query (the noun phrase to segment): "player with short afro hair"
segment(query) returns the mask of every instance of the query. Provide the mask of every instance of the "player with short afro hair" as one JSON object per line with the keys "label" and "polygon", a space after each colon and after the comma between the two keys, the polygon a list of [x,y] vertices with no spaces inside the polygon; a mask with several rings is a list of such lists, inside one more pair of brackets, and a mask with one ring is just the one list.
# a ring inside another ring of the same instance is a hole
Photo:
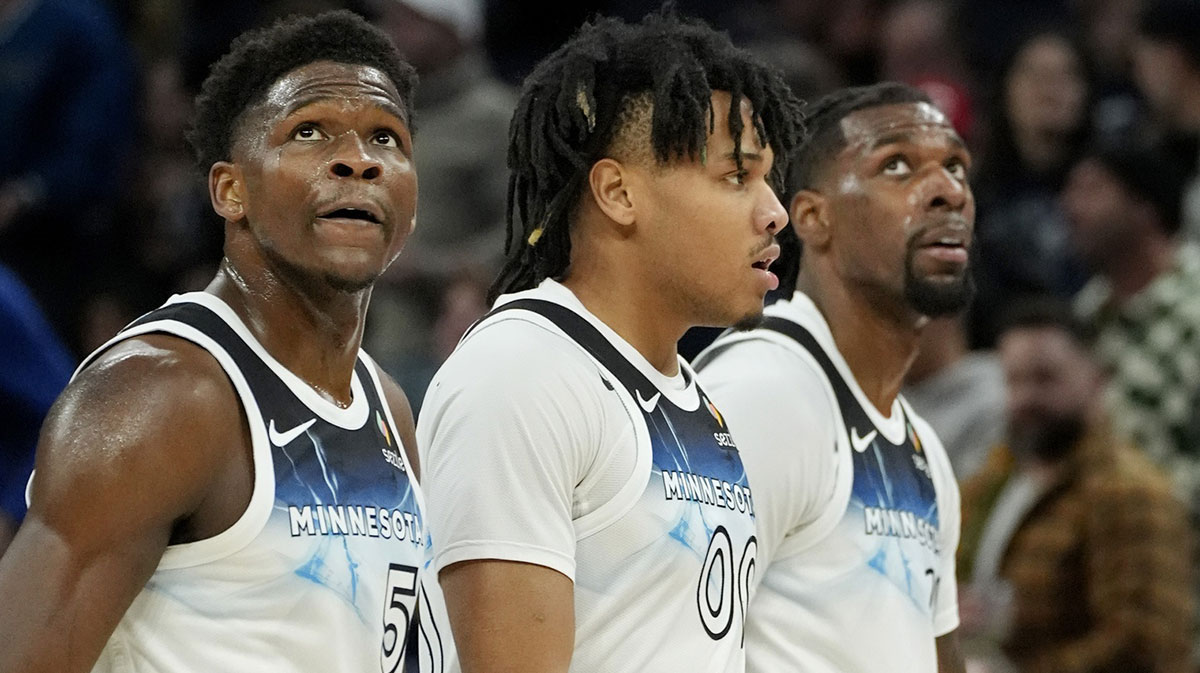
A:
{"label": "player with short afro hair", "polygon": [[[698,20],[682,18],[669,6],[632,25],[615,18],[597,18],[584,25],[575,36],[543,61],[526,80],[511,124],[508,160],[510,175],[505,265],[492,288],[490,297],[531,288],[546,278],[563,279],[570,262],[570,225],[591,165],[605,157],[653,160],[664,166],[676,160],[705,159],[703,152],[714,115],[710,98],[715,90],[731,93],[729,132],[740,139],[744,124],[738,107],[743,99],[752,105],[752,123],[762,142],[772,146],[776,158],[769,178],[777,193],[782,189],[787,159],[802,137],[801,105],[777,73]],[[739,148],[734,148],[737,167],[743,166]],[[643,151],[646,157],[620,156]]]}
{"label": "player with short afro hair", "polygon": [[415,69],[405,62],[387,35],[361,17],[347,10],[337,10],[313,16],[293,16],[282,19],[267,27],[245,33],[234,41],[229,52],[213,65],[196,100],[194,122],[186,137],[194,150],[198,166],[206,172],[214,163],[231,160],[234,137],[245,112],[257,104],[265,93],[280,77],[297,68],[318,61],[370,66],[386,74],[396,89],[405,108],[410,133],[412,129],[411,97],[416,83]]}
{"label": "player with short afro hair", "polygon": [[[805,111],[806,136],[789,163],[785,192],[780,193],[786,207],[797,192],[813,188],[822,171],[847,145],[841,125],[842,120],[856,111],[887,105],[910,103],[933,103],[928,95],[916,87],[896,82],[881,82],[876,84],[840,89],[819,99]],[[779,277],[778,297],[790,297],[795,293],[802,252],[801,243],[793,228],[788,227],[776,237],[782,252],[770,269]]]}

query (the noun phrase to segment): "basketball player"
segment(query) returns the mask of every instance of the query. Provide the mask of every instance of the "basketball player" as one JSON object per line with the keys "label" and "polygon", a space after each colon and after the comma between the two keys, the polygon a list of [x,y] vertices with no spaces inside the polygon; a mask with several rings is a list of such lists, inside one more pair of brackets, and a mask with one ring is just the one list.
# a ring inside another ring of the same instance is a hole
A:
{"label": "basketball player", "polygon": [[[771,186],[798,139],[798,104],[780,79],[705,25],[660,12],[636,24],[598,18],[540,64],[525,83],[510,134],[509,260],[492,292],[501,294],[492,312],[471,329],[430,385],[417,433],[427,477],[434,559],[460,661],[445,670],[547,672],[741,671],[747,581],[755,562],[754,499],[725,423],[676,353],[676,341],[693,324],[730,325],[759,319],[764,295],[778,280],[766,269],[778,252],[772,236],[788,219]],[[452,646],[444,638],[438,652],[451,658]]]}
{"label": "basketball player", "polygon": [[288,20],[242,36],[212,69],[199,97],[190,139],[207,174],[213,208],[225,221],[225,258],[206,291],[180,295],[134,322],[84,362],[43,426],[28,518],[0,565],[0,671],[347,672],[400,670],[424,546],[419,494],[416,489],[412,418],[404,395],[359,349],[372,283],[398,254],[414,224],[416,189],[409,120],[414,75],[385,37],[354,14],[341,12]]}
{"label": "basketball player", "polygon": [[[959,495],[945,451],[930,428],[898,394],[928,317],[960,312],[973,294],[967,263],[975,209],[967,178],[969,155],[945,116],[919,91],[896,83],[837,91],[815,104],[808,119],[809,136],[789,174],[792,222],[804,250],[796,294],[770,307],[761,329],[724,336],[696,359],[703,380],[736,436],[754,492],[759,528],[759,586],[749,612],[746,643],[749,670],[853,673],[962,671],[955,633],[958,624],[954,564],[959,526]],[[798,252],[794,247],[780,261],[793,270],[786,285],[794,285]]]}

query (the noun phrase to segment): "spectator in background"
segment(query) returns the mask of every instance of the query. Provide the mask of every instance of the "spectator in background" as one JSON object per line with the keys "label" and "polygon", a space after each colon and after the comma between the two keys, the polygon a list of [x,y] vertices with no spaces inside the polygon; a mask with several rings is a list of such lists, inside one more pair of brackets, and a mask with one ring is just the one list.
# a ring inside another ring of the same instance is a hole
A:
{"label": "spectator in background", "polygon": [[32,470],[36,441],[45,415],[68,381],[74,365],[72,359],[21,281],[7,268],[0,266],[0,556],[6,549],[26,511],[25,488]]}
{"label": "spectator in background", "polygon": [[966,72],[964,58],[952,24],[952,4],[946,0],[903,0],[889,7],[880,25],[881,65],[881,79],[905,82],[925,91],[937,106],[949,117],[957,132],[970,144],[975,114],[971,91],[972,83]]}
{"label": "spectator in background", "polygon": [[1083,285],[1086,276],[1070,245],[1067,226],[1056,200],[1066,174],[1089,134],[1089,85],[1081,50],[1063,34],[1048,31],[1033,36],[1019,46],[1001,77],[989,133],[975,181],[979,213],[976,232],[978,253],[975,269],[979,293],[971,315],[970,336],[974,347],[988,347],[995,341],[996,319],[1019,297],[1046,292],[1067,299]]}
{"label": "spectator in background", "polygon": [[58,331],[74,343],[79,313],[97,258],[103,255],[111,221],[110,205],[122,179],[136,117],[130,106],[133,97],[133,62],[126,42],[102,0],[0,0],[0,125],[4,138],[0,143],[0,259],[24,279]]}
{"label": "spectator in background", "polygon": [[[482,0],[372,0],[377,24],[389,35],[419,74],[421,85],[415,103],[415,120],[421,140],[415,147],[415,161],[421,172],[417,226],[403,254],[376,290],[366,343],[378,360],[408,390],[423,392],[442,359],[434,343],[444,307],[449,305],[443,295],[453,280],[465,274],[493,277],[498,270],[504,247],[504,210],[508,184],[507,153],[508,125],[517,101],[515,93],[491,74],[479,41],[483,28]],[[478,292],[478,302],[483,314],[485,292]],[[420,395],[412,400],[419,409]]]}
{"label": "spectator in background", "polygon": [[1152,106],[1174,153],[1189,163],[1190,177],[1183,203],[1183,232],[1188,239],[1200,241],[1200,3],[1195,0],[1152,0],[1141,19],[1135,55],[1135,72],[1139,87]]}
{"label": "spectator in background", "polygon": [[1026,302],[1001,330],[998,347],[1007,380],[1008,444],[994,452],[983,472],[963,485],[963,526],[960,571],[970,581],[960,593],[964,634],[987,632],[1000,637],[1000,648],[1022,673],[1174,673],[1188,670],[1192,618],[1191,535],[1184,507],[1171,494],[1169,481],[1142,453],[1114,437],[1100,408],[1101,372],[1091,358],[1086,329],[1072,318],[1067,304],[1056,300]]}
{"label": "spectator in background", "polygon": [[1175,238],[1180,225],[1179,210],[1184,174],[1159,148],[1143,144],[1120,143],[1091,149],[1072,170],[1062,198],[1077,249],[1097,275],[1076,298],[1077,313],[1098,330],[1095,354],[1109,376],[1106,397],[1117,434],[1143,448],[1167,470],[1181,492],[1189,496],[1193,509],[1200,514],[1200,302],[1200,250]]}
{"label": "spectator in background", "polygon": [[945,447],[956,477],[960,483],[975,474],[983,465],[989,451],[1003,439],[1005,418],[1003,373],[997,356],[989,351],[969,351],[964,321],[960,316],[933,319],[921,332],[919,351],[907,374],[902,392],[915,411],[932,426]]}

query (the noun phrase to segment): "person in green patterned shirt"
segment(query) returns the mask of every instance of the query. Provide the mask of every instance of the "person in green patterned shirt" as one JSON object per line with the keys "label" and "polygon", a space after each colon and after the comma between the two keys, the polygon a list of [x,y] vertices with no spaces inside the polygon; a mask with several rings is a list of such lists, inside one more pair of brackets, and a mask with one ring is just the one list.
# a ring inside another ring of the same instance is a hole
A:
{"label": "person in green patterned shirt", "polygon": [[1097,330],[1095,353],[1107,375],[1106,402],[1117,433],[1142,448],[1172,476],[1177,492],[1200,515],[1200,249],[1177,240],[1185,169],[1176,165],[1156,146],[1131,142],[1098,147],[1086,153],[1071,171],[1063,193],[1063,203],[1080,253],[1097,274],[1074,301],[1078,315]]}

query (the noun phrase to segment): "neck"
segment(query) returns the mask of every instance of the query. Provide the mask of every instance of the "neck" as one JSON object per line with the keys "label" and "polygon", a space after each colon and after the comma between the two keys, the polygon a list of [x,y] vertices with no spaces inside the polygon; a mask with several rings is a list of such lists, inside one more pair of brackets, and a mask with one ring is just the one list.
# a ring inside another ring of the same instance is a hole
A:
{"label": "neck", "polygon": [[217,275],[205,290],[225,301],[243,321],[268,353],[329,401],[344,407],[352,403],[351,386],[352,374],[361,342],[370,293],[369,289],[354,294],[332,291],[318,293],[304,290],[285,280],[266,265],[239,265],[226,256]]}
{"label": "neck", "polygon": [[923,328],[917,356],[910,367],[905,380],[910,384],[919,383],[947,369],[965,357],[968,352],[966,337],[959,318],[953,317],[932,320]]}
{"label": "neck", "polygon": [[1113,255],[1105,261],[1100,271],[1109,281],[1112,287],[1114,301],[1119,305],[1137,294],[1173,265],[1175,257],[1176,247],[1169,238],[1161,236],[1145,236],[1136,241],[1132,241],[1121,247],[1120,254]]}
{"label": "neck", "polygon": [[594,255],[573,255],[571,270],[563,284],[572,291],[584,306],[637,350],[652,366],[665,375],[673,376],[679,373],[677,343],[690,326],[685,319],[675,318],[664,303],[660,292],[647,292],[647,287],[655,287],[641,282],[635,274],[616,272],[618,268],[603,263]]}
{"label": "neck", "polygon": [[801,273],[799,288],[809,296],[828,322],[837,348],[849,366],[860,388],[879,412],[888,417],[909,368],[916,357],[921,327],[927,320],[904,307],[893,313],[881,310],[860,291],[847,285],[834,274],[813,273],[812,264]]}

